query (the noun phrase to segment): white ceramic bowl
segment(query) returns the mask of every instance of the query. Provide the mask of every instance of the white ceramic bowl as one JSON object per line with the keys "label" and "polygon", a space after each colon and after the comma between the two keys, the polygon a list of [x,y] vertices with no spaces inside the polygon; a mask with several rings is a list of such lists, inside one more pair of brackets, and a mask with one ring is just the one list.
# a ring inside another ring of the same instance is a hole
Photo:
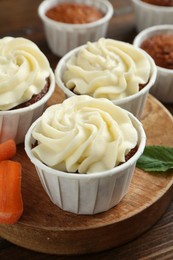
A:
{"label": "white ceramic bowl", "polygon": [[[108,25],[111,18],[113,14],[113,8],[110,2],[106,0],[99,0],[95,1],[91,0],[44,0],[40,5],[38,9],[38,13],[43,23],[45,31],[47,41],[50,48],[53,53],[59,56],[63,56],[66,53],[72,49],[85,43],[88,41],[95,41],[102,37],[106,35]],[[89,23],[85,24],[69,24],[58,22],[48,18],[45,14],[46,11],[51,8],[57,4],[64,2],[80,3],[93,6],[102,11],[105,15],[100,19],[94,22]]]}
{"label": "white ceramic bowl", "polygon": [[[150,93],[161,101],[165,103],[172,103],[173,101],[173,70],[164,68],[157,66],[157,78],[155,83],[153,87],[151,88]],[[171,33],[173,36],[173,25],[156,25],[158,26],[153,26],[142,31],[135,37],[133,44],[138,47],[140,47],[143,41],[150,37],[154,35]]]}
{"label": "white ceramic bowl", "polygon": [[50,80],[50,86],[48,92],[40,100],[29,106],[22,108],[5,111],[0,111],[0,143],[1,143],[9,139],[14,139],[17,144],[24,142],[25,135],[27,131],[30,126],[43,112],[46,103],[53,93],[55,88],[55,78],[53,73],[51,69]]}
{"label": "white ceramic bowl", "polygon": [[133,4],[134,8],[135,18],[136,22],[136,26],[138,31],[139,32],[144,29],[151,26],[162,24],[173,24],[173,7],[166,7],[154,5],[147,3],[144,2],[140,0],[131,0]]}
{"label": "white ceramic bowl", "polygon": [[143,152],[146,142],[146,136],[142,124],[130,112],[129,115],[138,133],[138,150],[128,161],[108,171],[86,174],[65,173],[51,168],[45,165],[34,156],[31,150],[32,146],[35,142],[34,138],[30,136],[34,128],[41,119],[37,119],[31,126],[26,135],[25,142],[25,150],[32,163],[34,164],[43,187],[52,202],[64,210],[67,211],[78,214],[94,214],[106,211],[118,204],[121,201],[128,191],[137,161]]}
{"label": "white ceramic bowl", "polygon": [[[150,89],[153,85],[156,79],[157,71],[156,66],[152,58],[146,53],[145,54],[149,59],[151,66],[151,72],[150,79],[147,85],[137,93],[133,95],[120,99],[115,100],[111,100],[114,104],[119,106],[127,110],[132,113],[138,118],[140,118],[145,106],[147,95]],[[63,56],[57,65],[55,71],[55,79],[58,86],[65,94],[67,98],[71,96],[76,95],[75,93],[66,87],[62,79],[62,76],[67,67],[66,66],[67,61],[74,55],[78,54],[77,53],[80,49],[85,47],[87,45],[83,45],[81,46],[76,48],[65,55]]]}

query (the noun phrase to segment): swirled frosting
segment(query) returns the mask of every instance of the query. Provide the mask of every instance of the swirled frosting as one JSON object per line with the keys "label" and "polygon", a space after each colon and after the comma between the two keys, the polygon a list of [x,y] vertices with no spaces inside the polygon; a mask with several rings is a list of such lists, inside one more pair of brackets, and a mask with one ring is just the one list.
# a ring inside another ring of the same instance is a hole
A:
{"label": "swirled frosting", "polygon": [[50,68],[48,60],[38,47],[31,41],[27,39],[23,38],[3,37],[5,38],[0,39],[0,110],[8,110],[31,99],[32,96],[37,94],[41,92],[44,87],[46,83],[46,78],[48,78],[50,74]]}
{"label": "swirled frosting", "polygon": [[125,161],[125,155],[133,148],[137,145],[138,136],[135,128],[132,123],[127,111],[115,105],[110,101],[104,98],[95,99],[95,98],[85,95],[69,97],[63,103],[50,106],[43,114],[39,122],[32,131],[32,135],[37,142],[37,145],[32,150],[33,154],[41,161],[52,168],[67,172],[90,173],[104,171],[112,168]]}
{"label": "swirled frosting", "polygon": [[65,86],[71,90],[76,94],[86,94],[97,98],[100,97],[104,97],[112,100],[119,99],[138,93],[140,84],[146,84],[149,79],[151,68],[150,63],[144,52],[131,44],[115,40],[102,38],[98,41],[93,43],[89,42],[85,46],[81,48],[77,54],[72,56],[67,62],[66,67],[67,67],[62,77]]}

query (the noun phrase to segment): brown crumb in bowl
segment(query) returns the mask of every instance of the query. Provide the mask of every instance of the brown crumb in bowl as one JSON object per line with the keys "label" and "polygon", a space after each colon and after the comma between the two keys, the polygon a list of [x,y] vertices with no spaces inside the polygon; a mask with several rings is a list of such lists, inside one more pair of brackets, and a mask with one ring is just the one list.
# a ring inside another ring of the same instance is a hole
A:
{"label": "brown crumb in bowl", "polygon": [[168,69],[173,69],[173,34],[157,34],[159,35],[155,35],[147,39],[142,43],[140,47],[146,51],[154,60],[157,66],[159,66]]}
{"label": "brown crumb in bowl", "polygon": [[173,6],[173,0],[142,0],[142,1],[153,5],[162,6],[166,6],[170,7]]}
{"label": "brown crumb in bowl", "polygon": [[47,17],[53,20],[64,23],[71,24],[81,24],[94,22],[103,17],[103,13],[99,10],[92,6],[87,5],[83,4],[73,3],[60,3],[62,4],[58,4],[50,9],[45,13]]}

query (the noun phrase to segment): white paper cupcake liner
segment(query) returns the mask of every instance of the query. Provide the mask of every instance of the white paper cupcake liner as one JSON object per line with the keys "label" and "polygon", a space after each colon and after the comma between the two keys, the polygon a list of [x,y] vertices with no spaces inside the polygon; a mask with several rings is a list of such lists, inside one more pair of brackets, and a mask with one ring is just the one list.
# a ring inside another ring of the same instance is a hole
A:
{"label": "white paper cupcake liner", "polygon": [[[150,89],[150,93],[154,96],[161,101],[165,103],[172,103],[173,101],[173,70],[169,69],[161,68],[163,67],[156,66],[157,68],[157,77],[154,86]],[[173,35],[173,25],[158,25],[147,28],[140,32],[135,38],[133,44],[138,47],[140,47],[143,41],[149,38],[154,35],[170,33]]]}
{"label": "white paper cupcake liner", "polygon": [[[106,35],[108,24],[113,14],[113,8],[110,2],[106,0],[99,0],[95,1],[91,0],[44,0],[40,5],[38,9],[38,13],[43,23],[45,31],[46,38],[49,46],[52,52],[58,56],[62,56],[66,53],[74,48],[83,44],[89,41],[95,41],[102,37]],[[57,4],[63,2],[81,3],[93,6],[105,13],[105,16],[95,22],[84,24],[67,24],[58,22],[48,18],[45,14],[46,11]]]}
{"label": "white paper cupcake liner", "polygon": [[25,142],[25,150],[32,163],[34,164],[43,187],[52,202],[62,209],[77,214],[94,214],[106,211],[110,209],[119,203],[127,193],[133,175],[136,162],[143,152],[146,141],[146,136],[141,123],[130,113],[129,114],[131,119],[138,133],[138,151],[126,162],[108,171],[98,173],[84,174],[64,173],[46,166],[35,157],[32,154],[31,148],[35,141],[31,136],[32,130],[38,122],[39,119],[32,124],[26,135]]}
{"label": "white paper cupcake liner", "polygon": [[55,80],[53,72],[51,70],[50,79],[50,86],[48,91],[44,97],[35,103],[27,107],[23,108],[5,111],[0,111],[0,143],[1,143],[9,139],[14,139],[17,145],[18,144],[24,142],[25,135],[27,131],[30,126],[43,112],[46,103],[53,93],[55,88]]}
{"label": "white paper cupcake liner", "polygon": [[[114,104],[119,106],[124,109],[128,110],[130,112],[135,116],[138,118],[140,118],[144,109],[147,97],[147,95],[150,89],[151,89],[155,82],[157,74],[157,69],[155,64],[152,58],[145,52],[145,54],[148,58],[150,62],[151,66],[151,70],[149,82],[147,84],[144,88],[135,94],[124,98],[115,100],[111,100]],[[66,87],[62,79],[64,71],[67,69],[66,65],[68,60],[74,55],[78,54],[77,53],[80,49],[85,47],[87,45],[83,45],[79,47],[78,47],[73,50],[72,50],[62,57],[58,64],[57,65],[55,71],[55,79],[58,86],[65,94],[67,98],[71,96],[76,95],[75,93]],[[139,50],[142,51],[143,53],[143,50]]]}
{"label": "white paper cupcake liner", "polygon": [[166,7],[149,4],[144,2],[140,0],[132,0],[133,6],[134,4],[134,9],[136,24],[137,29],[139,32],[148,27],[161,24],[173,24],[173,7]]}

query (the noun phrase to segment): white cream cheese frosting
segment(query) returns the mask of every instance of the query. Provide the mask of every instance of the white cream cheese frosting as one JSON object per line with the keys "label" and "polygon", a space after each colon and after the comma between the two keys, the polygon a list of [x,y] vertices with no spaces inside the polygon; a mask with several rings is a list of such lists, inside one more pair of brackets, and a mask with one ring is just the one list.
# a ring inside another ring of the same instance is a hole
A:
{"label": "white cream cheese frosting", "polygon": [[14,107],[31,99],[32,96],[41,92],[44,87],[46,83],[46,78],[48,78],[50,74],[50,66],[48,61],[46,57],[37,46],[36,44],[29,40],[21,37],[13,38],[15,37],[5,37],[0,40],[0,110],[8,110]]}
{"label": "white cream cheese frosting", "polygon": [[131,44],[111,39],[102,38],[93,43],[89,42],[67,61],[66,65],[66,69],[62,75],[62,79],[66,87],[73,91],[76,94],[86,94],[97,98],[104,97],[112,100],[119,99],[138,93],[140,84],[146,84],[149,79],[151,71],[151,66],[147,57],[143,51]]}
{"label": "white cream cheese frosting", "polygon": [[32,135],[37,142],[37,145],[32,150],[34,156],[47,165],[55,169],[66,172],[90,173],[103,171],[111,169],[120,163],[125,161],[125,157],[132,148],[136,147],[138,140],[138,134],[131,120],[127,111],[115,105],[110,101],[104,98],[98,98],[98,99],[85,95],[69,97],[63,103],[50,106],[43,114],[33,130]]}

